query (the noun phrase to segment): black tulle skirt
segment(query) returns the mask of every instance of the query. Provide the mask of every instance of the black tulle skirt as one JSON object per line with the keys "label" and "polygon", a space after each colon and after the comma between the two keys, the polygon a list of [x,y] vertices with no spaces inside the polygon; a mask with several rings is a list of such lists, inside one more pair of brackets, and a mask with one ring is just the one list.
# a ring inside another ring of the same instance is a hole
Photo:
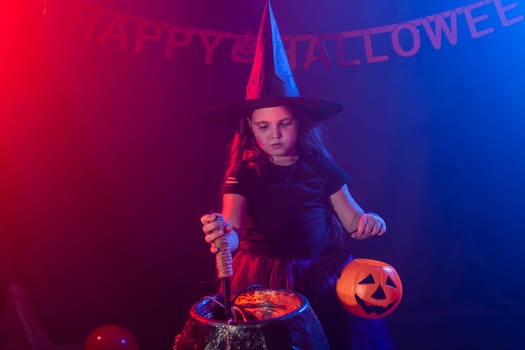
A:
{"label": "black tulle skirt", "polygon": [[353,259],[346,249],[338,247],[329,248],[322,256],[310,259],[286,259],[255,255],[241,248],[234,254],[233,263],[232,293],[236,293],[253,285],[259,285],[265,288],[293,290],[306,296],[322,325],[328,339],[331,349],[374,350],[393,350],[394,346],[384,319],[366,319],[351,315],[343,308],[336,294],[336,282],[343,268]]}

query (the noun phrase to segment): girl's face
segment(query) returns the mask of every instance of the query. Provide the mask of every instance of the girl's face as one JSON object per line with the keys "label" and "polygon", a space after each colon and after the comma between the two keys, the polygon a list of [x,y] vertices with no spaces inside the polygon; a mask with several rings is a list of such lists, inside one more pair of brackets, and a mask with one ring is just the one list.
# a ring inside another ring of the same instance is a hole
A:
{"label": "girl's face", "polygon": [[250,120],[250,126],[256,141],[259,147],[273,158],[277,157],[296,156],[297,152],[296,144],[298,137],[298,127],[296,118],[292,114],[289,108],[282,106],[261,108],[254,111]]}

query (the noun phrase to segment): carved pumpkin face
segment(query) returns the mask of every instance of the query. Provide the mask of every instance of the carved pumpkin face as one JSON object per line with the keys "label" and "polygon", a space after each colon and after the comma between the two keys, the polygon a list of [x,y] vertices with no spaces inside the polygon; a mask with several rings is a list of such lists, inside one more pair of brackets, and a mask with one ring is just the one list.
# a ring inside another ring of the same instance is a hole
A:
{"label": "carved pumpkin face", "polygon": [[340,301],[347,311],[357,316],[368,318],[378,318],[386,316],[395,310],[401,301],[403,289],[400,278],[397,272],[391,265],[377,260],[369,259],[353,259],[343,270],[336,284],[336,291]]}

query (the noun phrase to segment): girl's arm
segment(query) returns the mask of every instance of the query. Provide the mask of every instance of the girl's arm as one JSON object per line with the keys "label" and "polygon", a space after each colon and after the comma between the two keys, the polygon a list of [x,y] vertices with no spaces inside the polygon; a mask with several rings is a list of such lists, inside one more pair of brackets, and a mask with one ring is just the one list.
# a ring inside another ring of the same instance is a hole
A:
{"label": "girl's arm", "polygon": [[353,238],[362,239],[377,235],[383,235],[386,231],[386,226],[384,221],[379,215],[372,213],[364,213],[363,209],[358,204],[351,195],[346,184],[329,197],[336,213],[344,228],[349,232]]}
{"label": "girl's arm", "polygon": [[239,233],[242,233],[244,228],[246,217],[247,200],[244,196],[237,194],[223,194],[223,205],[222,214],[225,221],[231,225],[232,229],[230,232],[230,246],[232,251],[234,251],[238,248],[239,242]]}

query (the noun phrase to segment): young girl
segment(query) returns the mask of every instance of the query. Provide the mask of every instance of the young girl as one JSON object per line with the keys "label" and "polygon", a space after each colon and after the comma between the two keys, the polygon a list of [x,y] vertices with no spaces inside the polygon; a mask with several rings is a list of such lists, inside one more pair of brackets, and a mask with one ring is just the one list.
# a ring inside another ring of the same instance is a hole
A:
{"label": "young girl", "polygon": [[268,2],[260,26],[255,58],[247,88],[246,100],[217,107],[207,112],[206,117],[211,122],[224,126],[237,126],[238,130],[231,145],[229,166],[224,179],[222,213],[205,214],[201,219],[206,242],[210,243],[212,253],[217,253],[216,240],[226,234],[234,252],[231,291],[240,291],[255,284],[268,288],[294,290],[306,296],[322,325],[332,349],[394,349],[382,320],[363,319],[351,315],[343,308],[337,297],[335,284],[343,268],[352,258],[345,243],[351,238],[362,239],[384,235],[386,231],[385,221],[377,214],[364,212],[352,197],[347,186],[348,176],[334,161],[322,141],[318,128],[319,122],[340,112],[343,106],[330,101],[300,97],[293,79],[271,8]]}
{"label": "young girl", "polygon": [[350,194],[346,184],[348,177],[334,162],[323,144],[318,131],[309,116],[297,107],[280,105],[255,109],[250,116],[240,120],[240,128],[231,146],[230,164],[226,174],[223,189],[223,213],[206,214],[201,218],[206,241],[211,244],[211,252],[216,253],[215,240],[223,235],[228,234],[232,251],[236,251],[233,261],[232,291],[238,291],[256,283],[267,288],[296,290],[308,298],[322,324],[332,349],[388,349],[384,336],[386,332],[381,322],[356,318],[350,315],[342,308],[335,292],[335,283],[343,267],[352,259],[343,244],[346,229],[354,239],[362,239],[385,234],[386,226],[382,218],[376,214],[364,212]]}

